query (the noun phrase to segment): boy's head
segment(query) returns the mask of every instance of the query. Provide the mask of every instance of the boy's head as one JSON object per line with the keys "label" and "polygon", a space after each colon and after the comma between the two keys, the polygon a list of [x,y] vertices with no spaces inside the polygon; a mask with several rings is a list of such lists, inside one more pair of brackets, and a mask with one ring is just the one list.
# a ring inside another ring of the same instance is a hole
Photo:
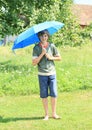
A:
{"label": "boy's head", "polygon": [[45,34],[47,34],[49,38],[49,34],[48,30],[44,30],[39,32],[38,31],[38,35],[39,39],[41,35],[42,36]]}

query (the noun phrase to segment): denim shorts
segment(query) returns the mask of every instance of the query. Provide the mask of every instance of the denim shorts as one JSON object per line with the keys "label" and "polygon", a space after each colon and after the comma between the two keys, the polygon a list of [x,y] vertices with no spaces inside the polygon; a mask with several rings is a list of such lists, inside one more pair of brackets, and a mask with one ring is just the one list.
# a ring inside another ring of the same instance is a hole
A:
{"label": "denim shorts", "polygon": [[39,81],[40,93],[40,97],[43,98],[47,98],[49,96],[53,97],[57,97],[57,88],[56,75],[45,76],[39,75],[38,74]]}

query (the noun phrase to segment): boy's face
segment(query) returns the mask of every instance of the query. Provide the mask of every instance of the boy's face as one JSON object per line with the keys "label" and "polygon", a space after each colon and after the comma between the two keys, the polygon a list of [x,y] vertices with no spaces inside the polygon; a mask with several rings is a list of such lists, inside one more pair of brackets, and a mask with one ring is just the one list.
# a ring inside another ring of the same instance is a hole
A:
{"label": "boy's face", "polygon": [[44,34],[39,37],[41,42],[47,42],[48,38],[48,35],[46,34]]}

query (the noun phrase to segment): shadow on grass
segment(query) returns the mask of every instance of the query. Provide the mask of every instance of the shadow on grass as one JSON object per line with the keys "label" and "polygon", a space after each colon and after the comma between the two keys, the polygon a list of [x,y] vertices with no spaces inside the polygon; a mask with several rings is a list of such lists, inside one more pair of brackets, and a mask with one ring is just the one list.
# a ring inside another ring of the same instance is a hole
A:
{"label": "shadow on grass", "polygon": [[8,118],[4,118],[0,116],[0,123],[15,122],[18,121],[22,120],[20,121],[27,120],[40,120],[44,118],[42,117],[13,117],[15,118],[12,117]]}

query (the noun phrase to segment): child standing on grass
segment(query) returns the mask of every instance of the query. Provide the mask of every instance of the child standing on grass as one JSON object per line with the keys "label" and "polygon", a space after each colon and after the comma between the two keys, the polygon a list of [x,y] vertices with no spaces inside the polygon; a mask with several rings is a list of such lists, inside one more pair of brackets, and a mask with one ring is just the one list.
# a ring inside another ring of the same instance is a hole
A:
{"label": "child standing on grass", "polygon": [[[57,50],[57,49],[54,44],[51,44],[48,42],[49,34],[47,30],[45,30],[40,32],[39,31],[38,35],[40,42],[39,44],[35,45],[35,47],[33,49],[33,53],[32,64],[34,65],[38,65],[38,75],[40,91],[40,96],[42,99],[43,104],[44,108],[45,114],[44,120],[48,120],[49,119],[48,106],[48,96],[51,96],[51,100],[52,114],[52,118],[57,119],[61,118],[56,114],[56,110],[57,94],[57,89],[56,72],[55,67],[54,60],[56,61],[60,61],[61,59],[61,58]],[[48,91],[49,89],[49,93]]]}

